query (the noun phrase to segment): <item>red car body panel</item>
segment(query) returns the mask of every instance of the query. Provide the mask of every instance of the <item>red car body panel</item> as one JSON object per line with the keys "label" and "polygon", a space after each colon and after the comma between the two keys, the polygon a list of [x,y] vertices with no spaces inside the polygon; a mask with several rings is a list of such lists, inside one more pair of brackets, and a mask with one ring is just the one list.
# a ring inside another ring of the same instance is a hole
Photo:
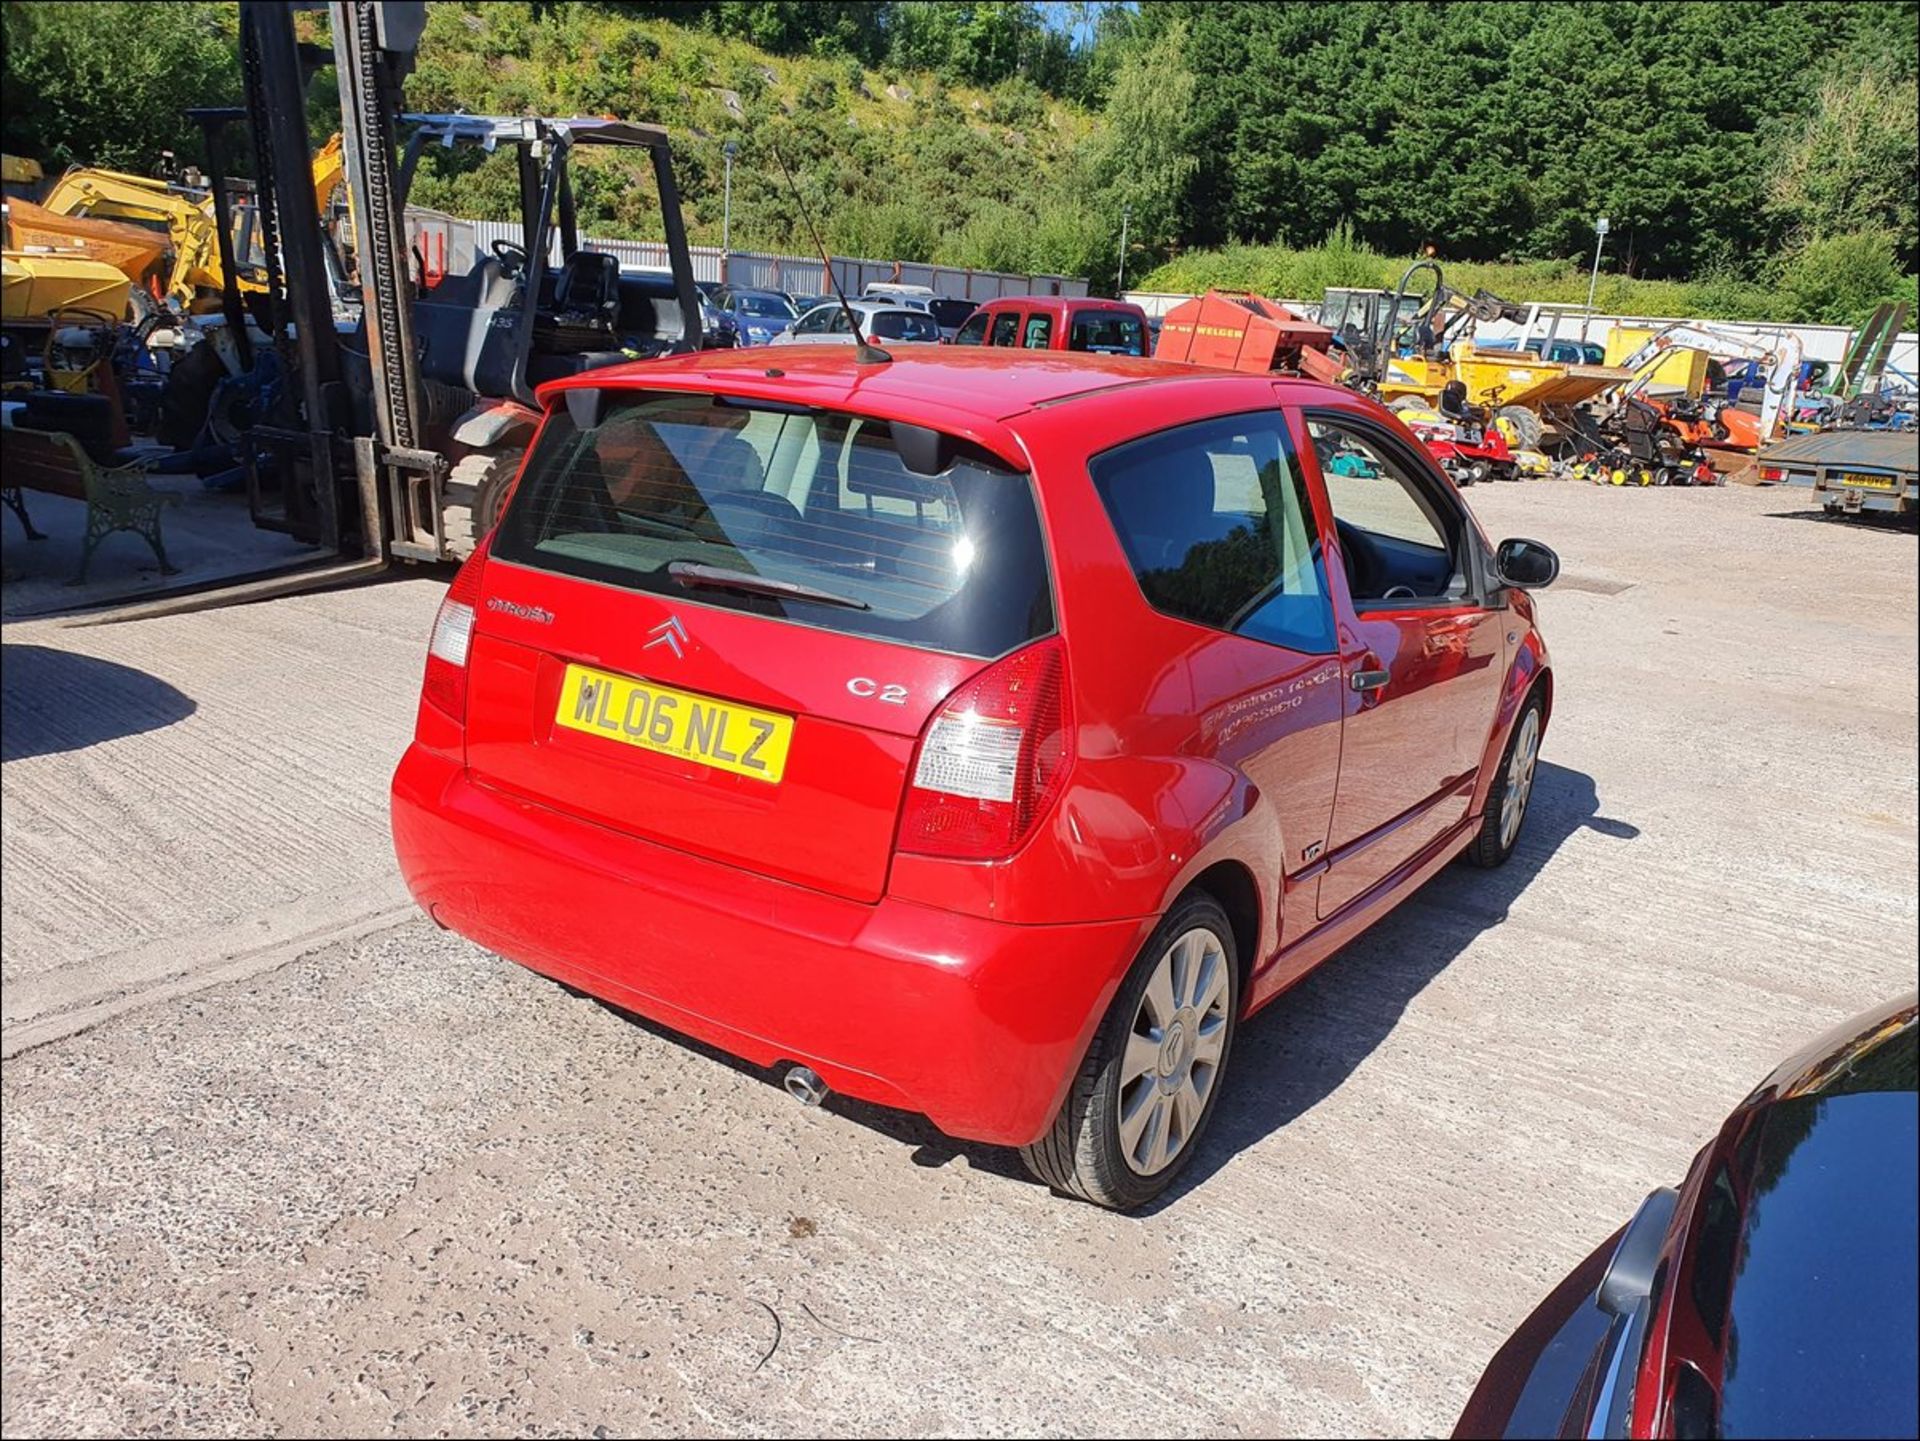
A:
{"label": "red car body panel", "polygon": [[[1356,613],[1302,411],[1348,412],[1405,433],[1379,406],[1338,388],[1123,357],[950,347],[860,367],[845,347],[791,347],[777,354],[729,350],[597,371],[544,389],[550,407],[573,388],[715,391],[929,426],[973,441],[1030,475],[1051,559],[1056,630],[1066,641],[1073,757],[1061,796],[1010,859],[963,862],[899,850],[894,837],[917,739],[943,700],[990,663],[483,559],[482,593],[509,606],[475,608],[464,728],[428,704],[393,784],[395,846],[412,891],[436,919],[498,952],[759,1063],[801,1062],[850,1095],[919,1111],[958,1137],[1021,1145],[1043,1134],[1109,1000],[1159,916],[1196,878],[1222,878],[1255,900],[1246,924],[1247,1011],[1265,1004],[1444,865],[1471,836],[1514,715],[1547,666],[1529,600],[1510,590],[1504,608]],[[1181,620],[1150,607],[1087,469],[1092,455],[1183,423],[1250,411],[1286,415],[1326,550],[1339,653],[1308,655]],[[627,750],[552,724],[566,660],[795,715],[788,772],[777,788],[646,750]],[[842,677],[882,673],[905,684],[910,702],[880,709],[847,693]],[[687,646],[668,671],[643,641],[669,610],[687,620]],[[1353,692],[1347,674],[1381,663],[1396,669],[1384,699]]]}
{"label": "red car body panel", "polygon": [[1017,317],[1018,322],[1012,343],[998,342],[998,348],[1021,348],[1028,319],[1038,316],[1051,320],[1046,346],[1035,349],[1065,352],[1073,348],[1070,343],[1073,318],[1086,314],[1112,314],[1130,317],[1139,323],[1143,353],[1150,353],[1149,320],[1143,308],[1131,302],[1093,297],[1047,297],[1030,295],[995,298],[982,303],[968,318],[968,324],[977,316],[988,316],[986,336],[980,343],[983,348],[996,348],[993,338],[993,318],[1008,315]]}

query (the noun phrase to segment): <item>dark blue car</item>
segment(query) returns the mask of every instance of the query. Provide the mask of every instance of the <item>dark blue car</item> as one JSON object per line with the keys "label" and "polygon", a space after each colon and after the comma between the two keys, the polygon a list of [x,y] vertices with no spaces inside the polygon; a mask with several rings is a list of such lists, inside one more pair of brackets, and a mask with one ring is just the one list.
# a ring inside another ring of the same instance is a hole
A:
{"label": "dark blue car", "polygon": [[799,313],[783,293],[769,290],[722,286],[713,293],[711,299],[714,306],[733,321],[741,345],[761,345],[788,329]]}

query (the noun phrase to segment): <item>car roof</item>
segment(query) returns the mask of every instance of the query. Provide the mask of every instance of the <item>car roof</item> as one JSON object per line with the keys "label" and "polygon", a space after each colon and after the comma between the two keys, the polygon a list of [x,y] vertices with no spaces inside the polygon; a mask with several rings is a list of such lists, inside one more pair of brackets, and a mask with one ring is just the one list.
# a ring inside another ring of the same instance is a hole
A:
{"label": "car roof", "polygon": [[1119,311],[1126,313],[1140,313],[1140,307],[1129,301],[1102,297],[1034,296],[1004,296],[981,302],[978,309],[991,311],[997,309],[1043,310],[1056,315],[1078,311],[1098,310]]}
{"label": "car roof", "polygon": [[[716,391],[765,398],[855,407],[872,398],[895,406],[932,406],[957,420],[999,422],[1041,406],[1050,406],[1121,386],[1148,387],[1210,379],[1245,384],[1247,374],[1146,358],[1085,352],[1011,350],[1004,348],[900,345],[889,364],[861,364],[850,346],[797,344],[773,352],[757,349],[706,350],[592,370],[542,387],[543,396],[566,389],[602,386],[645,388],[651,381],[673,389]],[[1311,404],[1354,393],[1318,382],[1273,377],[1285,403]]]}
{"label": "car roof", "polygon": [[[850,297],[846,303],[861,314],[902,313],[924,316],[927,312],[911,306],[903,305],[891,300],[860,297]],[[814,303],[809,309],[839,308],[841,302],[829,296]]]}

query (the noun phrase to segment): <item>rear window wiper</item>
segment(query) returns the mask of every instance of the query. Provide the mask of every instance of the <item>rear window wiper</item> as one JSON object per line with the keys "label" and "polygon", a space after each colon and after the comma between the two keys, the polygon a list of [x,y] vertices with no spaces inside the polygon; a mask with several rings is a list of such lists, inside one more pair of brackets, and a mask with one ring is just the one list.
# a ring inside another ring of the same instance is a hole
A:
{"label": "rear window wiper", "polygon": [[871,610],[870,604],[856,598],[800,584],[758,575],[754,573],[688,561],[673,561],[666,566],[667,574],[683,587],[723,589],[860,610]]}

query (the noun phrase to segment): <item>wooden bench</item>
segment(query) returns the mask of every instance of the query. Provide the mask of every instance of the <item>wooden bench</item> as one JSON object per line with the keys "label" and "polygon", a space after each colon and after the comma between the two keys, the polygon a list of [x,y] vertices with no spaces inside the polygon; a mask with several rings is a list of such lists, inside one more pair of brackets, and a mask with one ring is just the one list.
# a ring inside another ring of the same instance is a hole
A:
{"label": "wooden bench", "polygon": [[46,538],[32,524],[24,504],[23,491],[30,490],[82,500],[87,506],[86,534],[78,571],[70,584],[84,583],[93,552],[104,538],[119,531],[131,531],[148,541],[164,575],[177,574],[164,553],[160,524],[162,507],[180,502],[179,494],[153,490],[139,465],[108,466],[96,462],[70,433],[11,427],[3,433],[4,465],[0,467],[0,501],[14,511],[30,540]]}

